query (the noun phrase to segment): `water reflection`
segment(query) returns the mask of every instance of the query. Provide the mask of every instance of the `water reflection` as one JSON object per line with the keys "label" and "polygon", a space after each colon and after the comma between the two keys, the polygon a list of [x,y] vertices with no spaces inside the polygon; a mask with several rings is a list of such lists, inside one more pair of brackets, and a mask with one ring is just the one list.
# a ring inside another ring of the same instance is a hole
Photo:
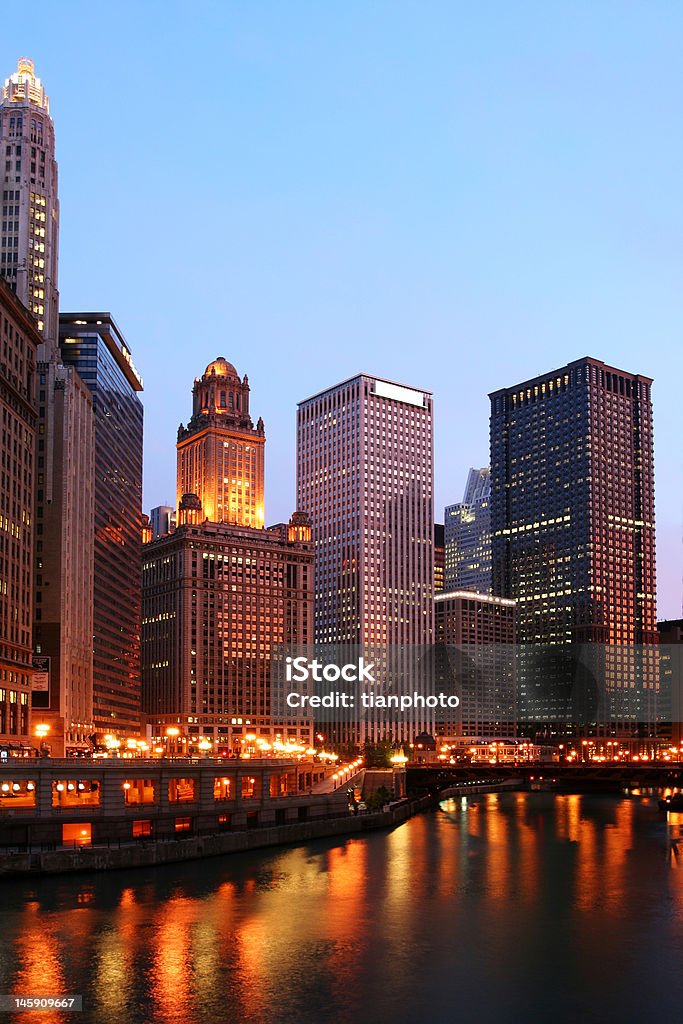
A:
{"label": "water reflection", "polygon": [[[434,1024],[459,1019],[509,1021],[542,1019],[551,1007],[554,1024],[572,1020],[595,1021],[651,1019],[655,1012],[676,1012],[683,992],[677,955],[683,941],[683,877],[667,839],[673,826],[657,813],[654,799],[619,799],[535,793],[487,795],[444,803],[442,812],[424,815],[391,832],[338,844],[324,843],[144,871],[68,879],[46,879],[28,886],[2,885],[0,991],[83,993],[86,1010],[80,1021],[185,1024],[219,1021],[258,1024],[428,1020]],[[45,1014],[41,1021],[68,1019]]]}

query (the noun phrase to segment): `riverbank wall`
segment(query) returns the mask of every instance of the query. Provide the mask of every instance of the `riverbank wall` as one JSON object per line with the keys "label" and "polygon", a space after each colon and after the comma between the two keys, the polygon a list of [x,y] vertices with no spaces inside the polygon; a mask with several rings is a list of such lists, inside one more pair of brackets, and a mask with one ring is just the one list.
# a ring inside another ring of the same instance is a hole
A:
{"label": "riverbank wall", "polygon": [[57,874],[149,867],[241,852],[267,847],[291,845],[325,838],[354,838],[374,830],[394,828],[434,804],[430,797],[415,800],[404,800],[380,812],[324,818],[298,823],[253,829],[246,831],[101,846],[81,846],[50,850],[10,851],[0,854],[0,879]]}

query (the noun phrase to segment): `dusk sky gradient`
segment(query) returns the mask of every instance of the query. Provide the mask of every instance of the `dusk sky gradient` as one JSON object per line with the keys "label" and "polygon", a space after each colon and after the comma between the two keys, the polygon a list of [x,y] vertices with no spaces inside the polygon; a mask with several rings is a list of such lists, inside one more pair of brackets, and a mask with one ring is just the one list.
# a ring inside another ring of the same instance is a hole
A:
{"label": "dusk sky gradient", "polygon": [[683,5],[677,2],[421,2],[145,2],[98,5],[67,0],[3,9],[0,66],[3,81],[22,54],[33,58],[49,95],[56,129],[61,209],[60,286],[62,310],[110,310],[122,329],[145,381],[145,509],[175,500],[175,443],[178,424],[190,417],[192,380],[219,354],[249,375],[253,416],[266,424],[266,521],[288,519],[295,497],[295,413],[297,401],[363,370],[435,392],[437,516],[463,493],[468,467],[488,464],[488,393],[587,355],[654,377],[659,603],[659,618],[681,616],[683,484],[682,463],[683,183]]}

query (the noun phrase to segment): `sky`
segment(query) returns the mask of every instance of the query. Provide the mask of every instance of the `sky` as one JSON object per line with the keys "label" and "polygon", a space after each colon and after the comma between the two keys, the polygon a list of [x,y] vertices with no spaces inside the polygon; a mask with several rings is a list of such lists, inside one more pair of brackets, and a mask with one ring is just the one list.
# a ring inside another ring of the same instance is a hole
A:
{"label": "sky", "polygon": [[621,368],[654,377],[659,618],[681,616],[683,493],[681,392],[683,309],[683,136],[681,124],[683,7],[678,0],[466,3],[459,0],[294,0],[82,3],[34,1],[2,11],[0,78],[13,72],[18,55],[32,56],[50,97],[57,138],[60,184],[60,303],[62,310],[111,310],[126,337],[145,382],[145,508],[175,501],[175,443],[178,424],[190,419],[192,381],[219,354],[250,376],[252,413],[266,424],[266,521],[287,520],[295,502],[295,418],[297,401],[362,371],[435,392],[435,512],[462,497],[468,469],[488,464],[488,394],[589,354]]}

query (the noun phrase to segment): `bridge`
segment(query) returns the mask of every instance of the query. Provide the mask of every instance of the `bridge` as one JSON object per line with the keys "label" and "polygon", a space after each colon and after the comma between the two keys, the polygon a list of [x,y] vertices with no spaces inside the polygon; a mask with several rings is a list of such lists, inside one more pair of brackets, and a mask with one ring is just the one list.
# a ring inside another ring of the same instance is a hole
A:
{"label": "bridge", "polygon": [[667,763],[631,764],[602,764],[596,765],[566,765],[562,764],[528,765],[479,765],[457,766],[431,765],[407,765],[407,790],[410,795],[437,795],[454,787],[476,783],[484,785],[507,782],[517,780],[517,784],[525,788],[541,782],[559,791],[591,793],[617,793],[625,789],[674,786],[683,787],[683,765]]}

